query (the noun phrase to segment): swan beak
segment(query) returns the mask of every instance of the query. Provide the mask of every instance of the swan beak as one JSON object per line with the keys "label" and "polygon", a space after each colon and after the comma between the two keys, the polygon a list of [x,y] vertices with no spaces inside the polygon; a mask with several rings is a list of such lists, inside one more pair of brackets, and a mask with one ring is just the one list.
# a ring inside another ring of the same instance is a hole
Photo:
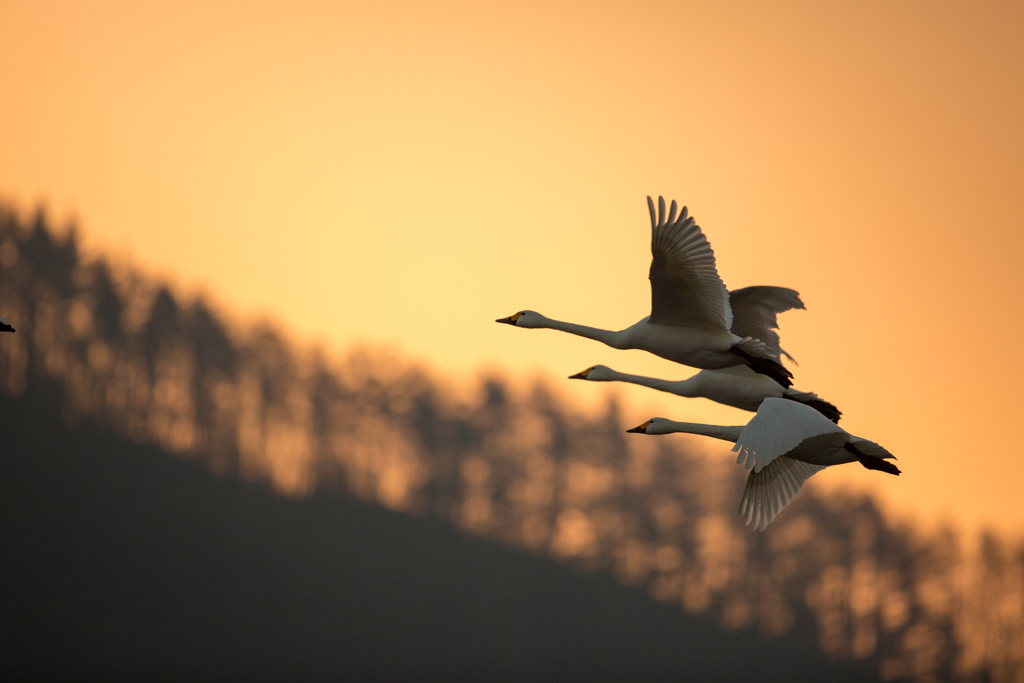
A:
{"label": "swan beak", "polygon": [[522,312],[520,312],[505,318],[497,319],[496,322],[500,323],[509,324],[515,326],[518,319],[522,316]]}
{"label": "swan beak", "polygon": [[646,430],[653,420],[649,420],[639,426],[631,429],[625,430],[629,433],[639,433],[646,434]]}
{"label": "swan beak", "polygon": [[588,374],[591,372],[592,368],[588,368],[588,369],[568,377],[570,379],[579,379],[583,380],[587,379]]}

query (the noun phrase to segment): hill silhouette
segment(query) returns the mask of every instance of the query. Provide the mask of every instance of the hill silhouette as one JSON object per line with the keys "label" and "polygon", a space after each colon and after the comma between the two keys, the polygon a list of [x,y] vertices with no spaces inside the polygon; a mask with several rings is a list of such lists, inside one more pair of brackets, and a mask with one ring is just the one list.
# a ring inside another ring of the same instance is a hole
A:
{"label": "hill silhouette", "polygon": [[734,510],[743,472],[687,451],[684,440],[626,439],[614,403],[601,415],[577,415],[542,383],[521,396],[496,376],[481,382],[477,399],[457,399],[444,383],[401,359],[365,349],[329,363],[321,353],[288,342],[271,326],[234,326],[202,300],[181,300],[165,284],[102,258],[83,259],[73,231],[58,236],[41,213],[25,224],[12,211],[0,211],[0,310],[19,331],[0,339],[0,425],[3,429],[0,593],[1,665],[9,674],[71,676],[87,671],[144,676],[336,677],[353,671],[367,678],[712,678],[811,679],[1018,680],[1024,670],[1024,550],[988,534],[969,555],[953,530],[930,534],[890,523],[869,496],[818,496],[812,483],[763,534],[744,528]]}
{"label": "hill silhouette", "polygon": [[830,661],[818,651],[813,633],[796,633],[769,642],[752,632],[723,633],[714,622],[653,601],[639,589],[624,587],[605,574],[583,575],[555,562],[467,536],[448,523],[429,516],[411,517],[336,494],[317,494],[300,501],[279,496],[262,485],[212,475],[207,468],[87,426],[69,430],[56,413],[30,398],[0,401],[0,420],[6,451],[0,476],[2,644],[0,656],[5,677],[150,677],[305,679],[349,676],[385,680],[660,680],[664,678],[802,680],[862,680],[872,675],[868,667]]}

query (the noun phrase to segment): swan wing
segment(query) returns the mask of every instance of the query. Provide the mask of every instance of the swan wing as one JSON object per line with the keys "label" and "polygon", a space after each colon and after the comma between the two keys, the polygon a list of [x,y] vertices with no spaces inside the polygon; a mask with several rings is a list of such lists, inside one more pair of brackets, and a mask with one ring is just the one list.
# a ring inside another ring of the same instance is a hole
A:
{"label": "swan wing", "polygon": [[792,360],[791,356],[780,348],[780,337],[776,331],[778,327],[777,315],[789,310],[805,308],[797,292],[787,288],[768,286],[753,286],[735,290],[729,292],[730,305],[733,315],[732,332],[741,337],[750,337],[760,340],[777,358],[784,354]]}
{"label": "swan wing", "polygon": [[743,463],[747,469],[753,468],[758,472],[778,457],[787,454],[807,439],[821,435],[846,432],[813,408],[792,400],[776,398],[766,398],[760,405],[755,415],[743,430],[732,451],[738,452],[737,464]]}
{"label": "swan wing", "polygon": [[750,472],[739,508],[739,515],[745,518],[745,524],[756,530],[763,530],[795,497],[807,479],[826,467],[811,464],[784,457],[779,457],[762,470]]}
{"label": "swan wing", "polygon": [[653,200],[647,197],[652,226],[652,262],[649,275],[652,289],[652,310],[649,321],[654,324],[729,330],[732,324],[732,317],[727,290],[716,269],[715,257],[708,241],[685,207],[676,216],[677,204],[673,200],[667,216],[663,197],[659,197],[656,216]]}

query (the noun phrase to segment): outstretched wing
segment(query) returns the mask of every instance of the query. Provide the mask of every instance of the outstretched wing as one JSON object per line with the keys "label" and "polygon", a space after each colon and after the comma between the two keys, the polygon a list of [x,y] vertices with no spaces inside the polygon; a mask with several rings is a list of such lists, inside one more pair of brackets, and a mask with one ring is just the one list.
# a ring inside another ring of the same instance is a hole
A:
{"label": "outstretched wing", "polygon": [[727,290],[717,271],[713,252],[705,236],[684,207],[677,218],[677,204],[674,200],[666,217],[664,198],[660,197],[657,217],[652,199],[647,197],[652,226],[652,261],[650,272],[652,295],[652,310],[649,320],[654,324],[684,327],[695,327],[728,331],[733,323]]}
{"label": "outstretched wing", "polygon": [[753,468],[758,472],[778,457],[787,454],[809,438],[829,434],[845,434],[846,432],[816,410],[799,402],[777,398],[767,398],[760,405],[757,412],[742,432],[732,451],[738,452],[737,464],[743,463],[747,469]]}
{"label": "outstretched wing", "polygon": [[750,472],[739,508],[739,515],[745,517],[745,524],[756,530],[762,530],[792,501],[808,478],[826,468],[784,457],[779,457],[762,470]]}
{"label": "outstretched wing", "polygon": [[741,337],[750,337],[760,340],[777,358],[784,354],[792,360],[792,356],[781,349],[778,332],[777,315],[788,310],[805,308],[797,292],[791,289],[771,286],[752,286],[728,292],[730,304],[733,315],[732,332]]}

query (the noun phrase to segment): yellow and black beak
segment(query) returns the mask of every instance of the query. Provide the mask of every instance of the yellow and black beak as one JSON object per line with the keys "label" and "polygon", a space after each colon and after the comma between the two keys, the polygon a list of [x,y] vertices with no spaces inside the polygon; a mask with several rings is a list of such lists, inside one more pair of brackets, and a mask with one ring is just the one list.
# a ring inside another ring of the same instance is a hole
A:
{"label": "yellow and black beak", "polygon": [[645,434],[648,427],[652,424],[652,420],[649,420],[639,426],[631,429],[625,430],[629,433],[640,433]]}
{"label": "yellow and black beak", "polygon": [[588,368],[588,369],[568,377],[570,379],[578,379],[585,380],[589,374],[594,368]]}
{"label": "yellow and black beak", "polygon": [[511,316],[505,318],[497,319],[496,322],[505,324],[516,325],[516,321],[523,315],[522,311]]}

